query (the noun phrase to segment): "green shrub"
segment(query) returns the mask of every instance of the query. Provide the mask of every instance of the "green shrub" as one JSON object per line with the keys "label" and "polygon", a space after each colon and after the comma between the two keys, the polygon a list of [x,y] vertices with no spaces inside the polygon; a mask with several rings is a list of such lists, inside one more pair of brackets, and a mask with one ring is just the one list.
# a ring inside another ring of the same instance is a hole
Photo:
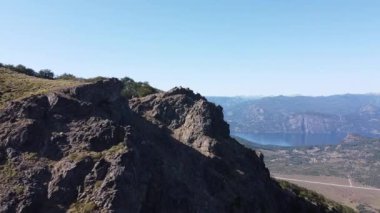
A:
{"label": "green shrub", "polygon": [[11,179],[17,175],[17,172],[15,168],[15,165],[8,160],[4,165],[0,166],[0,172],[5,180],[2,180],[7,182]]}
{"label": "green shrub", "polygon": [[42,78],[51,79],[55,78],[54,77],[54,74],[51,70],[47,69],[43,69],[39,71],[38,76]]}
{"label": "green shrub", "polygon": [[109,79],[108,78],[100,76],[95,77],[86,79],[84,79],[84,81],[90,83],[94,83],[98,81],[105,80]]}
{"label": "green shrub", "polygon": [[56,79],[63,80],[78,80],[78,78],[74,75],[66,73],[63,74],[58,76],[57,75]]}
{"label": "green shrub", "polygon": [[159,90],[150,86],[148,82],[136,82],[132,79],[127,77],[123,78],[120,80],[123,82],[124,86],[122,93],[122,95],[129,98],[136,97],[142,97],[159,92]]}

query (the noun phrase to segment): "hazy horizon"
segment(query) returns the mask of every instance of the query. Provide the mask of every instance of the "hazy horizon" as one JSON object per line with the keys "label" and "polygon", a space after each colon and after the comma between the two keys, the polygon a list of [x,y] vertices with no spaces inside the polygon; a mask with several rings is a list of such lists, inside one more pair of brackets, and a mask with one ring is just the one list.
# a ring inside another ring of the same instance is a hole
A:
{"label": "hazy horizon", "polygon": [[323,97],[340,96],[351,95],[355,96],[358,95],[362,96],[363,95],[376,96],[380,96],[380,93],[344,93],[340,94],[322,95],[310,95],[296,94],[282,95],[284,94],[270,95],[244,95],[226,96],[223,95],[219,96],[208,95],[205,97],[220,98],[232,98],[255,99],[271,97],[278,97],[282,96],[287,97]]}
{"label": "hazy horizon", "polygon": [[380,2],[372,0],[368,1],[340,0],[302,1],[298,0],[289,2],[269,1],[188,1],[184,2],[164,0],[160,1],[112,1],[112,3],[98,0],[89,2],[69,0],[64,2],[38,1],[8,1],[2,3],[0,45],[0,63],[22,64],[36,70],[48,68],[57,74],[70,73],[82,77],[104,76],[109,77],[120,77],[128,76],[138,81],[148,81],[153,86],[165,90],[178,86],[188,87],[206,96],[268,96],[300,94],[306,96],[322,96],[351,93],[355,94],[380,93],[380,63],[380,14],[378,10]]}

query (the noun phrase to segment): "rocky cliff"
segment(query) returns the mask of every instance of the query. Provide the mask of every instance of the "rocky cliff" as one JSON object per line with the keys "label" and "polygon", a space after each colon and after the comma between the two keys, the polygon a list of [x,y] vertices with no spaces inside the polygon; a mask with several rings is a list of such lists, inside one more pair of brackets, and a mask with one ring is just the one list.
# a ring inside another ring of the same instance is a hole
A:
{"label": "rocky cliff", "polygon": [[209,102],[203,97],[187,89],[176,88],[168,92],[155,94],[141,98],[128,100],[119,95],[123,85],[116,78],[91,84],[61,90],[44,95],[37,95],[18,101],[13,102],[0,112],[0,212],[204,212],[332,212],[336,210],[314,205],[283,190],[271,178],[264,164],[262,155],[244,147],[229,137],[229,126],[223,119],[222,108]]}

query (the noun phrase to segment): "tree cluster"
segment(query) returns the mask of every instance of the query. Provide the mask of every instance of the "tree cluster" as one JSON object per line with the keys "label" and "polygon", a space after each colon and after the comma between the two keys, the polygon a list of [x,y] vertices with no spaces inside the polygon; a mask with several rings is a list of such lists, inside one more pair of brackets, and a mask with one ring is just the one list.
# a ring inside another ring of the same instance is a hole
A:
{"label": "tree cluster", "polygon": [[136,97],[143,97],[148,95],[151,94],[159,92],[159,90],[151,86],[150,86],[148,82],[136,82],[132,79],[128,77],[125,77],[120,80],[124,83],[124,88],[122,91],[122,95],[129,98]]}
{"label": "tree cluster", "polygon": [[25,66],[20,64],[16,66],[9,64],[4,64],[0,63],[0,68],[7,68],[13,71],[31,76],[47,79],[54,79],[54,74],[51,70],[47,69],[43,69],[38,72],[30,68],[25,67]]}

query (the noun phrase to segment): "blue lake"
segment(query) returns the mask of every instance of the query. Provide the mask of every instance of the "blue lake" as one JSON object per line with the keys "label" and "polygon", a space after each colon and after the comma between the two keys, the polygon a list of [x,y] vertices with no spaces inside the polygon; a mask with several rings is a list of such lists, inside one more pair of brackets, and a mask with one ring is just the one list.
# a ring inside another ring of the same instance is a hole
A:
{"label": "blue lake", "polygon": [[317,145],[321,145],[338,144],[343,140],[346,135],[336,134],[279,134],[267,133],[263,134],[249,133],[231,133],[231,135],[239,137],[257,144],[264,145],[290,146],[302,146]]}

